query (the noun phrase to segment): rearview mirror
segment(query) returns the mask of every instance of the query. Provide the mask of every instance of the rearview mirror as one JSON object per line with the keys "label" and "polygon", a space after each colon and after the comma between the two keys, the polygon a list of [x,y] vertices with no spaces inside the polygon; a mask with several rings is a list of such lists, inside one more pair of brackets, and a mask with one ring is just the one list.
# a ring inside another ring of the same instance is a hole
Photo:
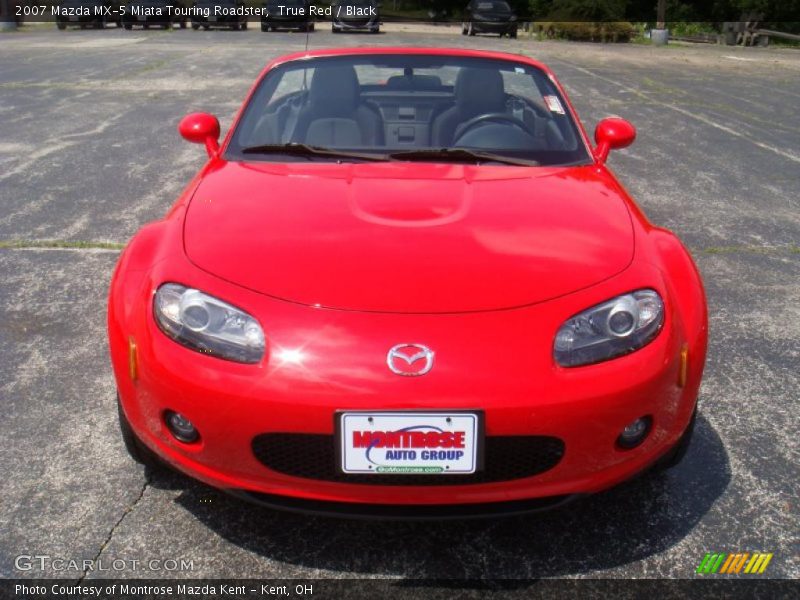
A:
{"label": "rearview mirror", "polygon": [[634,141],[636,137],[636,129],[631,123],[624,119],[616,117],[612,117],[601,120],[598,124],[595,130],[595,139],[597,146],[595,153],[597,159],[601,164],[605,163],[609,154],[610,150],[624,148],[630,146]]}
{"label": "rearview mirror", "polygon": [[219,151],[219,145],[220,127],[218,119],[213,115],[206,113],[191,113],[183,118],[179,124],[178,129],[182,137],[188,141],[194,143],[201,143],[205,144],[206,150],[210,158],[217,158]]}

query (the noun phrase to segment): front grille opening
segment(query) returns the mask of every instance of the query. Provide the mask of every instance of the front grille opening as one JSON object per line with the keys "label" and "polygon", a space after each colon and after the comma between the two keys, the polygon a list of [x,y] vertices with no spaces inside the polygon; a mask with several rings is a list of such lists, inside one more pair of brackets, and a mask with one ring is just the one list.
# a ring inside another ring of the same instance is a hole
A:
{"label": "front grille opening", "polygon": [[479,484],[514,480],[538,475],[555,467],[564,456],[564,442],[558,438],[547,436],[487,436],[484,440],[484,469],[478,473],[459,475],[398,475],[394,474],[378,475],[345,474],[339,471],[336,461],[335,439],[333,435],[319,434],[267,433],[256,436],[252,442],[252,449],[255,456],[263,465],[276,472],[295,477],[324,481],[358,484],[409,486],[438,486]]}

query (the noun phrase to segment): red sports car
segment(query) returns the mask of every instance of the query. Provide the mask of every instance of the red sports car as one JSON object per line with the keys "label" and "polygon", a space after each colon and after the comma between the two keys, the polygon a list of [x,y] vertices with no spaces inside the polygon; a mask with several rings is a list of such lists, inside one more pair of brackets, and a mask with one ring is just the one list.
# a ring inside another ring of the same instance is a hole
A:
{"label": "red sports car", "polygon": [[604,164],[610,151],[633,143],[635,128],[618,117],[599,122],[592,146],[561,86],[546,65],[518,55],[451,49],[384,48],[329,50],[289,55],[271,62],[258,79],[222,143],[216,117],[198,113],[185,117],[178,128],[186,140],[204,144],[210,159],[163,219],[142,228],[123,251],[111,283],[108,318],[111,355],[118,388],[121,430],[131,456],[148,465],[167,464],[210,485],[265,505],[314,512],[387,517],[433,518],[487,515],[548,508],[607,488],[651,468],[667,468],[683,458],[691,435],[707,343],[707,310],[701,279],[688,252],[671,232],[651,224]]}

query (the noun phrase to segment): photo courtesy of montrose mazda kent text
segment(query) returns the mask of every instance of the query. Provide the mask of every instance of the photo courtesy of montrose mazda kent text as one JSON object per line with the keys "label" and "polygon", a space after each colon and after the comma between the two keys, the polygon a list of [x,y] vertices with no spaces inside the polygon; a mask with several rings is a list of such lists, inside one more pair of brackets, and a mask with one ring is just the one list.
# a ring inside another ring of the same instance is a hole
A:
{"label": "photo courtesy of montrose mazda kent text", "polygon": [[317,513],[388,518],[460,518],[543,510],[607,489],[644,472],[669,468],[681,460],[691,439],[707,344],[707,310],[702,282],[688,251],[672,233],[651,223],[605,165],[610,152],[633,143],[636,129],[621,117],[600,120],[591,142],[557,79],[544,64],[518,55],[458,49],[354,48],[297,53],[274,60],[263,70],[223,140],[215,116],[194,112],[179,122],[180,135],[205,147],[209,159],[162,220],[143,226],[122,252],[110,286],[108,328],[123,439],[133,458],[153,468],[166,465],[236,496],[268,506]]}

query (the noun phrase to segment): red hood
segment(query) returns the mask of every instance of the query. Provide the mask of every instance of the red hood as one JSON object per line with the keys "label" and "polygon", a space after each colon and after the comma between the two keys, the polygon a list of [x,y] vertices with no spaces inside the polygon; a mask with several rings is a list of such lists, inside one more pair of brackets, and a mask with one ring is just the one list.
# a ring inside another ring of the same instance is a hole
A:
{"label": "red hood", "polygon": [[205,175],[188,208],[184,232],[186,253],[197,266],[224,279],[268,295],[310,305],[353,310],[426,313],[476,311],[514,307],[547,300],[594,284],[624,270],[633,258],[633,234],[630,215],[613,181],[593,167],[558,169],[392,163],[332,164],[221,163]]}

